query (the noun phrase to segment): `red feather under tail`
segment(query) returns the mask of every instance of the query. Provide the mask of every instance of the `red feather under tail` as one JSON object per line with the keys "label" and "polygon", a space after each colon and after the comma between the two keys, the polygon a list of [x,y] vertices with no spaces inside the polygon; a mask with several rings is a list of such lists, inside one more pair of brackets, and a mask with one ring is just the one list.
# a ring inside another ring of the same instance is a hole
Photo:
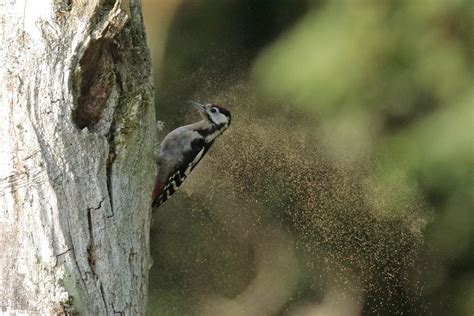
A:
{"label": "red feather under tail", "polygon": [[159,180],[157,176],[155,182],[155,186],[152,192],[152,200],[154,201],[162,192],[164,185],[164,183]]}

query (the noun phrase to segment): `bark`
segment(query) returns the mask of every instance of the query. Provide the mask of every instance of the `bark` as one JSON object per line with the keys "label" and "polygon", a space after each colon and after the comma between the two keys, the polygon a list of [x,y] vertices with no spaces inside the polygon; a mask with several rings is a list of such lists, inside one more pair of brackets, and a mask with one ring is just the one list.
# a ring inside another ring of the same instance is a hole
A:
{"label": "bark", "polygon": [[126,6],[119,1],[101,0],[0,0],[0,268],[0,312],[22,311],[31,314],[75,313],[101,315],[118,313],[128,315],[144,315],[146,306],[148,272],[150,264],[149,249],[150,190],[154,175],[153,148],[155,143],[153,95],[149,54],[147,49],[139,0],[130,0]]}

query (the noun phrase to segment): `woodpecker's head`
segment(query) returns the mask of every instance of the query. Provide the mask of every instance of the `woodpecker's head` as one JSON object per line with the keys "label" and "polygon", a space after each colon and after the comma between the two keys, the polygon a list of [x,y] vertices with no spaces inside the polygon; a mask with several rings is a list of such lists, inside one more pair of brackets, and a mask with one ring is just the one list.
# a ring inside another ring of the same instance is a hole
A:
{"label": "woodpecker's head", "polygon": [[204,120],[208,121],[211,125],[215,126],[222,130],[226,128],[230,125],[231,121],[231,114],[227,109],[220,105],[215,104],[211,104],[203,105],[197,102],[191,101],[190,102],[200,113]]}

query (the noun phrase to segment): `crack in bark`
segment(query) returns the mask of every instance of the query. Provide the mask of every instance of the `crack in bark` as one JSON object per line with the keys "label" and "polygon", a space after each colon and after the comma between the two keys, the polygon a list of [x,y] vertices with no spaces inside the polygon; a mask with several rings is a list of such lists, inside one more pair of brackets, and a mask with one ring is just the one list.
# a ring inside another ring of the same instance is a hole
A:
{"label": "crack in bark", "polygon": [[89,294],[88,288],[86,284],[87,284],[82,274],[82,270],[80,269],[79,264],[77,260],[77,257],[74,244],[74,240],[70,234],[71,232],[70,223],[70,219],[68,215],[66,223],[67,225],[71,246],[70,250],[72,251],[72,257],[75,266],[77,270],[83,285],[82,287],[86,289],[87,294]]}
{"label": "crack in bark", "polygon": [[104,202],[105,198],[103,198],[99,203],[98,207],[87,208],[87,212],[88,228],[90,237],[89,244],[87,248],[88,257],[88,262],[91,269],[91,270],[95,276],[96,274],[94,270],[95,261],[94,248],[94,235],[93,230],[92,217],[91,212],[94,210],[99,210],[102,206],[103,201]]}
{"label": "crack in bark", "polygon": [[105,296],[105,292],[104,291],[103,286],[99,279],[98,278],[99,288],[101,293],[102,299],[103,300],[106,312],[106,314],[110,314],[108,312],[108,308]]}
{"label": "crack in bark", "polygon": [[74,247],[71,248],[73,256],[73,261],[75,265],[81,279],[83,283],[83,289],[84,287],[86,291],[89,296],[89,293],[86,281],[83,276],[82,273],[82,271],[79,266],[77,259],[76,252]]}
{"label": "crack in bark", "polygon": [[91,273],[97,284],[99,288],[104,306],[105,306],[106,314],[108,314],[107,302],[104,289],[99,277],[95,270],[95,256],[94,237],[92,219],[92,211],[99,210],[102,206],[103,201],[104,203],[105,197],[99,203],[98,207],[91,207],[87,208],[87,212],[88,228],[90,237],[89,244],[87,247],[87,258]]}
{"label": "crack in bark", "polygon": [[[130,310],[128,309],[133,306],[132,305],[131,303],[125,303],[125,308],[122,310],[116,310],[114,305],[112,302],[112,308],[114,315],[125,315],[125,310]],[[113,295],[116,293],[112,293]]]}
{"label": "crack in bark", "polygon": [[73,250],[74,249],[69,248],[63,252],[60,253],[56,255],[55,254],[56,260],[54,267],[55,269],[58,265],[59,259],[59,257],[66,255],[69,252]]}
{"label": "crack in bark", "polygon": [[113,191],[112,184],[112,165],[115,159],[115,153],[113,139],[113,134],[111,131],[111,135],[108,139],[109,145],[109,155],[107,160],[106,171],[106,177],[108,196],[112,215],[108,215],[107,218],[113,217],[114,215]]}

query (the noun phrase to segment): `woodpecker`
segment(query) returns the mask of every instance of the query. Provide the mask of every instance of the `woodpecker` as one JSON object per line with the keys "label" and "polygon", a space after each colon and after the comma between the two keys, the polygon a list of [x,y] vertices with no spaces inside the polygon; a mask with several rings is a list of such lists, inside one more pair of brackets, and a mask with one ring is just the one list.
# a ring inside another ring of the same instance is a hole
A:
{"label": "woodpecker", "polygon": [[162,204],[173,194],[199,162],[205,155],[215,140],[231,124],[231,115],[229,111],[222,106],[215,104],[211,104],[203,105],[193,101],[189,101],[200,113],[202,120],[193,124],[188,125],[177,128],[168,134],[164,139],[160,145],[156,157],[156,161],[158,170],[152,195],[152,207],[157,208]]}

